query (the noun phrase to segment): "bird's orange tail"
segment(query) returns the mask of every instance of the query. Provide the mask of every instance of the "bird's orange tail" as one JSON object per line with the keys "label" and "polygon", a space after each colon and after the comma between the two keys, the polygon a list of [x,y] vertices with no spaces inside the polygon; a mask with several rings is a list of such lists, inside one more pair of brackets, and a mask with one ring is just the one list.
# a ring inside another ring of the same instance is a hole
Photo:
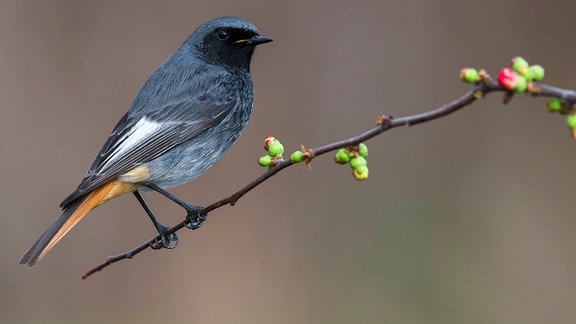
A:
{"label": "bird's orange tail", "polygon": [[137,184],[123,182],[118,180],[114,180],[96,189],[87,195],[78,199],[65,208],[61,216],[53,223],[21,258],[20,264],[26,264],[32,266],[39,260],[92,209],[124,193],[131,192],[138,188]]}

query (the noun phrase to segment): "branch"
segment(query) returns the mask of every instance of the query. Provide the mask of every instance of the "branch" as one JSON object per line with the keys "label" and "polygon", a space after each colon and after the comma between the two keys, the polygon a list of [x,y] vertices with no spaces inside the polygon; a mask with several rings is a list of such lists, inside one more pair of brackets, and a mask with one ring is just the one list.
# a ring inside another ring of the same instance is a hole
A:
{"label": "branch", "polygon": [[[427,112],[419,114],[396,118],[382,116],[378,119],[377,126],[358,135],[335,142],[314,148],[303,149],[305,160],[307,164],[315,157],[334,151],[340,148],[355,145],[374,137],[390,129],[402,126],[411,126],[431,121],[446,116],[467,106],[489,93],[496,92],[505,92],[505,99],[506,103],[514,93],[486,77],[472,89],[459,98],[449,103]],[[226,205],[233,206],[242,197],[253,189],[281,171],[295,163],[288,160],[279,160],[273,167],[233,194],[209,205],[200,210],[200,214],[206,214]],[[533,96],[538,96],[558,98],[572,106],[576,101],[576,91],[568,90],[538,83],[533,83],[527,93]],[[130,259],[161,239],[158,234],[147,241],[121,254],[110,256],[102,263],[83,274],[82,278],[84,279],[116,262],[126,259]],[[166,234],[172,234],[183,228],[189,223],[188,218],[167,230]]]}

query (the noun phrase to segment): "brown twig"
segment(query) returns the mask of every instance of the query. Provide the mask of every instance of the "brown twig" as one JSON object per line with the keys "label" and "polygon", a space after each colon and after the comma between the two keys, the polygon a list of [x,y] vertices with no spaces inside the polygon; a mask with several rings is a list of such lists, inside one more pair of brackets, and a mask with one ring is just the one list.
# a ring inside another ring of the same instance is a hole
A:
{"label": "brown twig", "polygon": [[[424,113],[396,118],[382,116],[378,118],[377,126],[356,136],[314,148],[306,148],[307,164],[315,157],[345,147],[358,144],[395,127],[415,125],[443,117],[469,105],[486,94],[497,91],[504,91],[510,96],[510,92],[502,88],[494,81],[487,79],[459,98],[445,105]],[[277,164],[232,195],[215,202],[203,208],[199,213],[206,214],[225,205],[234,205],[240,198],[265,181],[284,169],[294,164],[289,160],[280,160]],[[157,235],[132,249],[120,254],[108,257],[107,260],[83,274],[82,278],[84,279],[118,261],[131,258],[149,247],[161,238]],[[534,84],[528,94],[535,96],[555,97],[572,104],[576,103],[576,91],[562,89],[542,84]],[[167,230],[166,235],[176,232],[188,225],[190,220],[186,219]]]}

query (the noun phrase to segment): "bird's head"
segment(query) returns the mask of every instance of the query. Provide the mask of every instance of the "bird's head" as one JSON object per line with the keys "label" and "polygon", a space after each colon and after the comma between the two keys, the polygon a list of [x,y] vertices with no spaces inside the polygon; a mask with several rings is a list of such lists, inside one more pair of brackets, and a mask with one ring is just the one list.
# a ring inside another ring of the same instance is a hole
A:
{"label": "bird's head", "polygon": [[260,35],[256,27],[251,23],[239,17],[221,17],[209,21],[200,26],[186,41],[185,44],[191,46],[193,51],[206,61],[210,63],[224,66],[228,68],[237,69],[244,69],[248,71],[252,55],[256,46],[262,44],[267,43],[272,41],[272,39]]}

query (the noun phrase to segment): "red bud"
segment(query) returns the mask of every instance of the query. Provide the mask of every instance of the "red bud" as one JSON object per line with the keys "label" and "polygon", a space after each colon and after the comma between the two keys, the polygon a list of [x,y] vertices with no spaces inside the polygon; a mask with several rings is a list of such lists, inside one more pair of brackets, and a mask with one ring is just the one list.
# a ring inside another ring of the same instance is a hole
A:
{"label": "red bud", "polygon": [[520,76],[515,73],[512,68],[503,68],[498,75],[498,83],[503,87],[510,90],[514,90],[515,87],[517,83]]}

